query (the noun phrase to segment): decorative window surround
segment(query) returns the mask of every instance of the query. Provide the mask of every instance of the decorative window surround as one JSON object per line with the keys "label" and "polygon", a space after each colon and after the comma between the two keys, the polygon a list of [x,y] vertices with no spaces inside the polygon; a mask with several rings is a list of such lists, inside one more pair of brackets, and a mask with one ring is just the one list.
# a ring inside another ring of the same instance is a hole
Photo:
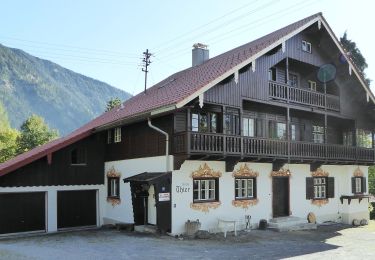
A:
{"label": "decorative window surround", "polygon": [[364,173],[362,171],[358,166],[357,169],[354,171],[353,176],[354,177],[364,177]]}
{"label": "decorative window surround", "polygon": [[255,178],[259,176],[259,174],[258,172],[253,170],[249,168],[247,164],[245,163],[240,166],[240,168],[232,173],[232,176],[236,178],[237,177],[242,177]]}
{"label": "decorative window surround", "polygon": [[320,168],[319,167],[316,171],[312,172],[311,171],[311,176],[314,177],[328,177],[329,175],[329,173],[325,171],[324,171]]}
{"label": "decorative window surround", "polygon": [[[114,166],[112,166],[107,172],[106,174],[107,180],[114,179],[112,178],[116,178],[120,179],[121,177],[121,173],[115,170]],[[117,205],[121,204],[121,200],[120,197],[107,197],[107,202],[112,204],[113,207]]]}
{"label": "decorative window surround", "polygon": [[214,209],[218,208],[221,204],[221,202],[219,201],[214,201],[216,202],[212,202],[196,203],[190,203],[190,207],[191,209],[201,211],[205,213],[208,213],[210,209]]}
{"label": "decorative window surround", "polygon": [[259,200],[256,198],[254,199],[248,199],[236,200],[232,200],[232,205],[235,207],[242,207],[243,209],[247,209],[250,207],[248,206],[253,206],[258,204]]}
{"label": "decorative window surround", "polygon": [[278,171],[272,171],[270,175],[270,177],[291,177],[291,173],[289,169],[286,169],[282,168]]}
{"label": "decorative window surround", "polygon": [[204,163],[203,166],[199,166],[198,170],[197,170],[193,172],[192,171],[191,178],[220,178],[222,175],[223,174],[219,171],[215,171],[211,168],[209,167],[207,163]]}

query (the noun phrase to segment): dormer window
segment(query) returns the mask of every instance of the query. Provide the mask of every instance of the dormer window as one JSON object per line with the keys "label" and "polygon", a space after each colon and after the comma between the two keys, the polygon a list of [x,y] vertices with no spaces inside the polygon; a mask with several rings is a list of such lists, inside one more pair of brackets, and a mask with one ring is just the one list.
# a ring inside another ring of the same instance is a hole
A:
{"label": "dormer window", "polygon": [[312,53],[311,43],[303,40],[302,43],[302,51],[310,53]]}

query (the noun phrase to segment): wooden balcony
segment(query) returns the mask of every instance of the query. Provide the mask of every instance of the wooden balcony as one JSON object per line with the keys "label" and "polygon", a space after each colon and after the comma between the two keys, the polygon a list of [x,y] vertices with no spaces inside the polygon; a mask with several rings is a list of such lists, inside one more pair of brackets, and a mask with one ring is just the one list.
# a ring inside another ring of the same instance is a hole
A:
{"label": "wooden balcony", "polygon": [[[324,109],[326,106],[328,110],[340,111],[340,100],[338,96],[331,95],[305,89],[293,87],[288,86],[288,85],[272,81],[269,81],[269,97],[276,100],[287,101],[289,98],[289,102],[297,104],[305,105]],[[325,98],[326,95],[327,101]]]}
{"label": "wooden balcony", "polygon": [[337,163],[346,164],[355,163],[372,164],[375,160],[375,156],[374,149],[356,147],[332,144],[322,144],[306,142],[290,142],[283,140],[235,136],[215,133],[180,132],[174,136],[174,154],[200,155],[205,156],[215,155],[220,156],[236,156],[244,158],[260,158],[283,159],[289,159],[293,161],[301,161],[308,162],[319,161],[327,163]]}

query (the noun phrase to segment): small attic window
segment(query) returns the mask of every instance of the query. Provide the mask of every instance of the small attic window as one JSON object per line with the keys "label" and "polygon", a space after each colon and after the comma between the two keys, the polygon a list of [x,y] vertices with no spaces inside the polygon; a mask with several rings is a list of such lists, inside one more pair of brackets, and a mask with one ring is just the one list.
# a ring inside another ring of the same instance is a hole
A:
{"label": "small attic window", "polygon": [[312,53],[312,50],[311,43],[306,41],[302,40],[302,51],[310,53]]}

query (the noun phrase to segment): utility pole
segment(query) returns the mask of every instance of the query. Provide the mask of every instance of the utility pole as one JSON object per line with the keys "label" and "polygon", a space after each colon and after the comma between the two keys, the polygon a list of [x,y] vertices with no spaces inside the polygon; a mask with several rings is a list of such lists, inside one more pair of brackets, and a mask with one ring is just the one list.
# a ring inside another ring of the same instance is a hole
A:
{"label": "utility pole", "polygon": [[145,74],[144,91],[144,93],[146,93],[147,85],[147,79],[148,67],[151,63],[150,58],[152,54],[150,53],[148,49],[147,48],[145,52],[143,52],[143,56],[144,56],[142,60],[142,70]]}

